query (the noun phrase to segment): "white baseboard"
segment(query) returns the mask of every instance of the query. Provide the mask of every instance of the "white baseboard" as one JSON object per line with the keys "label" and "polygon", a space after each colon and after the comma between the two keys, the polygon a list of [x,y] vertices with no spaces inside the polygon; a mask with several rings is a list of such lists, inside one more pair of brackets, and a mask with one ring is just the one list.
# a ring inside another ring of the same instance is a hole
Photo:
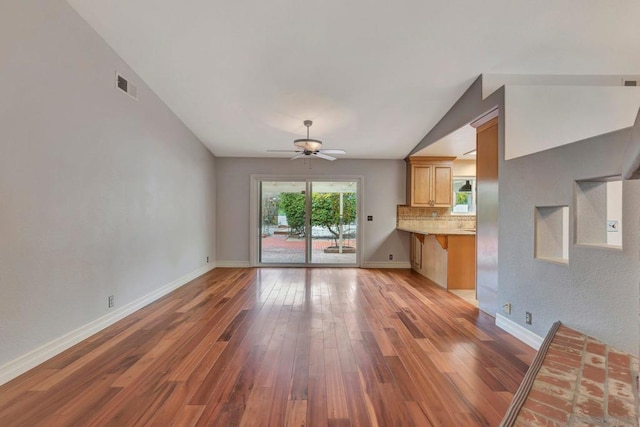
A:
{"label": "white baseboard", "polygon": [[9,381],[98,332],[176,289],[216,267],[216,263],[210,263],[122,307],[83,326],[47,343],[5,364],[0,367],[0,385]]}
{"label": "white baseboard", "polygon": [[536,350],[538,350],[544,340],[544,338],[537,335],[529,330],[500,314],[496,314],[496,325],[518,339]]}
{"label": "white baseboard", "polygon": [[250,268],[251,266],[250,262],[248,261],[216,261],[216,267],[219,268]]}
{"label": "white baseboard", "polygon": [[411,262],[363,262],[361,266],[362,268],[373,269],[389,269],[387,268],[396,269],[411,269]]}

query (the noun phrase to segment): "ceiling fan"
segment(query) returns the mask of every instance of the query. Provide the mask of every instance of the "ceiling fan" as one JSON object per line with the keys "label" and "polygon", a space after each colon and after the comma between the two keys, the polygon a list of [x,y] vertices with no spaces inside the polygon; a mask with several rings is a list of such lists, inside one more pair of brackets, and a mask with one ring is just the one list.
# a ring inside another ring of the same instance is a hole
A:
{"label": "ceiling fan", "polygon": [[310,120],[306,120],[302,123],[307,127],[307,137],[305,138],[294,140],[295,150],[266,150],[269,152],[290,152],[297,153],[290,159],[292,160],[305,157],[316,157],[331,161],[336,160],[336,158],[327,154],[346,154],[345,150],[339,149],[321,149],[322,143],[320,140],[309,138],[309,129],[313,122]]}

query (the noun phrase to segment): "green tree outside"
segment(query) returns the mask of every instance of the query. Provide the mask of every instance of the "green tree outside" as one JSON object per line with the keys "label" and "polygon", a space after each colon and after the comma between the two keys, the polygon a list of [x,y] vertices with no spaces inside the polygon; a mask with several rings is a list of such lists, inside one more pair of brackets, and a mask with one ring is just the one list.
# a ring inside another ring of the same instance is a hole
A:
{"label": "green tree outside", "polygon": [[[337,246],[337,240],[340,236],[340,226],[354,222],[357,214],[357,200],[356,193],[343,193],[343,211],[342,220],[340,217],[340,193],[315,193],[312,197],[312,216],[311,221],[313,226],[319,226],[325,228],[331,233],[334,238],[335,245]],[[292,233],[296,233],[300,234],[304,231],[305,209],[305,195],[300,193],[281,193],[279,207],[284,213]]]}
{"label": "green tree outside", "polygon": [[304,233],[305,207],[305,195],[300,193],[281,193],[279,207],[284,213],[287,219],[287,223],[289,226],[292,234],[300,234]]}
{"label": "green tree outside", "polygon": [[312,198],[312,225],[323,227],[327,229],[334,237],[334,245],[339,246],[337,241],[340,236],[340,226],[352,223],[356,217],[356,193],[343,193],[343,210],[342,221],[340,217],[340,193],[315,193]]}
{"label": "green tree outside", "polygon": [[455,205],[468,205],[469,193],[461,192],[456,192],[456,201]]}

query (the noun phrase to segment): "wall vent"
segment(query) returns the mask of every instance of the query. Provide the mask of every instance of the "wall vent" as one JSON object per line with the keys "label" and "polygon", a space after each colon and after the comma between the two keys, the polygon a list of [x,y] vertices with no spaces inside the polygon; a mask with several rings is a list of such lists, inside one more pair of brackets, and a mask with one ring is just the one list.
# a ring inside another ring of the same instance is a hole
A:
{"label": "wall vent", "polygon": [[128,95],[133,98],[137,100],[137,86],[132,83],[127,79],[118,73],[116,71],[116,88],[120,90]]}
{"label": "wall vent", "polygon": [[622,85],[624,86],[635,87],[640,86],[640,82],[638,79],[634,78],[624,78],[623,76],[622,81]]}

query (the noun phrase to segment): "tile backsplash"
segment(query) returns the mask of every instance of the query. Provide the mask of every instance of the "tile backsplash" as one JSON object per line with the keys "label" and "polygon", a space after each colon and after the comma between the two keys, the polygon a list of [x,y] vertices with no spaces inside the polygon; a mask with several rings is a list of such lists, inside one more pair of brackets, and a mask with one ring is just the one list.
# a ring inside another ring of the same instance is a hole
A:
{"label": "tile backsplash", "polygon": [[397,226],[400,227],[414,228],[429,227],[453,229],[475,229],[476,225],[476,217],[469,215],[451,215],[449,208],[412,207],[403,205],[397,205]]}

